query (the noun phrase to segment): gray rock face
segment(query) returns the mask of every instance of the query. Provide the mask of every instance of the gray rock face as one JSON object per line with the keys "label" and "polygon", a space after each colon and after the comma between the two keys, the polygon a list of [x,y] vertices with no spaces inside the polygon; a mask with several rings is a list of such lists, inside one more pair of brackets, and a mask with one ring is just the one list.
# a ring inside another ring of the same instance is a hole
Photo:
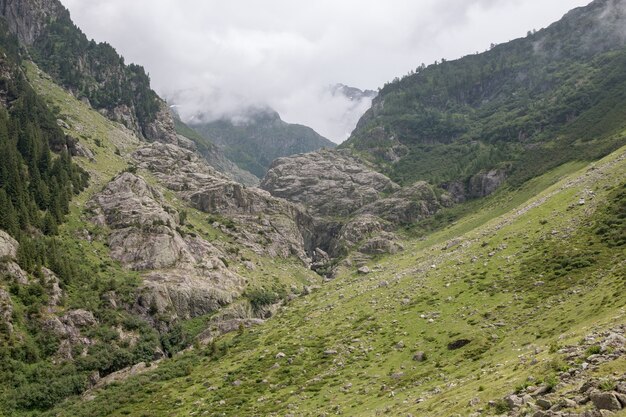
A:
{"label": "gray rock face", "polygon": [[56,17],[64,10],[62,5],[57,0],[34,0],[30,1],[18,0],[0,0],[0,12],[2,16],[6,18],[9,30],[17,36],[19,41],[27,45],[32,45],[35,40],[42,34],[48,20]]}
{"label": "gray rock face", "polygon": [[158,191],[151,187],[142,179],[133,174],[127,172],[121,174],[108,184],[102,192],[98,194],[87,204],[94,214],[93,221],[102,226],[108,226],[113,230],[109,238],[109,245],[111,249],[111,256],[131,268],[137,270],[162,268],[172,266],[184,256],[184,243],[182,238],[172,230],[177,225],[178,217],[174,209],[165,210],[162,196]]}
{"label": "gray rock face", "polygon": [[4,276],[9,280],[13,280],[17,283],[21,285],[26,285],[29,281],[27,273],[21,269],[21,267],[16,263],[12,261],[6,262],[0,262],[0,277]]}
{"label": "gray rock face", "polygon": [[76,328],[85,328],[97,325],[97,321],[94,316],[91,312],[83,309],[69,310],[61,319],[61,320],[65,325]]}
{"label": "gray rock face", "polygon": [[[395,253],[403,249],[391,231],[399,225],[410,224],[434,214],[443,207],[452,204],[452,199],[449,195],[438,196],[426,182],[418,182],[402,189],[387,177],[370,169],[365,163],[352,156],[348,150],[323,151],[277,159],[262,182],[261,186],[275,196],[284,198],[296,203],[301,203],[308,207],[314,215],[327,219],[326,235],[330,237],[323,248],[333,257],[347,254],[350,249],[355,249],[366,255],[373,255],[385,253]],[[330,234],[330,215],[335,223]]]}
{"label": "gray rock face", "polygon": [[0,260],[5,259],[11,259],[11,260],[15,259],[17,255],[18,243],[17,241],[4,231],[0,230]]}
{"label": "gray rock face", "polygon": [[354,157],[347,150],[331,151],[324,150],[316,152],[276,159],[261,183],[261,188],[267,190],[274,196],[281,197],[293,202],[306,204],[316,215],[347,216],[362,207],[379,199],[386,193],[397,191],[400,187],[385,176],[372,170]]}
{"label": "gray rock face", "polygon": [[210,313],[216,311],[222,307],[229,304],[242,293],[245,287],[245,280],[225,268],[224,264],[216,265],[216,268],[201,275],[196,271],[187,271],[183,269],[150,273],[144,277],[144,288],[136,304],[136,309],[147,314],[162,313],[169,313],[181,319],[186,319]]}
{"label": "gray rock face", "polygon": [[235,182],[208,166],[205,160],[194,153],[172,145],[155,143],[139,149],[133,155],[139,166],[152,172],[169,189],[178,192],[179,196],[201,211],[227,218],[232,222],[230,227],[218,224],[225,233],[232,235],[236,240],[260,254],[286,257],[294,255],[306,263],[310,262],[307,252],[312,245],[307,243],[315,233],[315,225],[313,220],[304,209],[286,201],[272,197],[268,192],[255,188],[249,188]]}
{"label": "gray rock face", "polygon": [[155,141],[177,145],[184,148],[195,150],[195,145],[187,139],[176,134],[175,129],[174,120],[170,111],[165,102],[161,101],[159,110],[154,121],[150,122],[143,130],[145,137],[150,141]]}
{"label": "gray rock face", "polygon": [[447,203],[442,203],[428,183],[424,182],[418,182],[410,186],[403,188],[386,198],[382,198],[360,209],[358,213],[365,213],[375,215],[395,224],[410,224],[422,219],[433,215]]}
{"label": "gray rock face", "polygon": [[600,410],[618,411],[622,409],[622,405],[618,400],[614,393],[606,392],[595,392],[590,395],[590,398],[594,405]]}
{"label": "gray rock face", "polygon": [[[229,303],[244,290],[244,279],[227,269],[222,260],[226,257],[222,251],[203,239],[188,235],[184,237],[175,229],[179,223],[178,212],[167,205],[159,191],[149,185],[138,175],[125,172],[112,180],[101,193],[96,194],[88,204],[94,222],[110,228],[109,243],[112,257],[131,269],[147,271],[144,277],[144,290],[135,307],[145,313],[166,312],[178,317],[188,318],[214,311],[222,305]],[[159,144],[165,147],[172,146]]]}
{"label": "gray rock face", "polygon": [[455,202],[463,202],[470,199],[485,197],[491,194],[507,179],[506,171],[494,169],[489,171],[479,173],[471,177],[466,181],[455,181],[442,185],[451,195]]}
{"label": "gray rock face", "polygon": [[141,129],[139,122],[133,109],[125,104],[123,104],[116,107],[111,110],[101,110],[101,113],[110,119],[118,122],[122,124],[134,132],[139,133]]}
{"label": "gray rock face", "polygon": [[54,272],[44,267],[42,268],[42,272],[48,293],[49,298],[48,303],[51,307],[57,306],[61,304],[64,293],[60,286],[60,281]]}

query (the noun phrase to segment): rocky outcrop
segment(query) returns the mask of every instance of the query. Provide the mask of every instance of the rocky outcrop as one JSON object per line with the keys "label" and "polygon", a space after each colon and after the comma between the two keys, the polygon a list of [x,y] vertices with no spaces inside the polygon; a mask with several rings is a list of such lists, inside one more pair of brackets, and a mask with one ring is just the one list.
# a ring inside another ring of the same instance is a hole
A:
{"label": "rocky outcrop", "polygon": [[14,282],[21,285],[25,285],[29,283],[28,274],[16,263],[17,259],[17,253],[19,246],[18,242],[5,232],[0,229],[0,277],[5,279],[9,282]]}
{"label": "rocky outcrop", "polygon": [[186,318],[208,313],[231,301],[244,290],[244,279],[227,269],[223,261],[227,257],[222,251],[210,243],[196,236],[188,235],[183,236],[179,231],[179,213],[166,204],[160,192],[146,183],[142,178],[126,171],[113,179],[102,192],[96,194],[88,204],[89,214],[95,223],[110,228],[108,240],[112,256],[128,268],[144,271],[144,289],[136,304],[137,309],[144,313],[168,312],[177,317]]}
{"label": "rocky outcrop", "polygon": [[26,45],[32,45],[37,38],[43,33],[47,24],[51,19],[54,19],[65,10],[59,1],[55,0],[32,0],[28,1],[20,0],[0,0],[0,13],[6,20],[10,31],[15,34],[20,42]]}
{"label": "rocky outcrop", "polygon": [[487,171],[481,172],[464,181],[454,181],[441,185],[445,190],[449,192],[454,202],[458,203],[473,199],[487,196],[495,192],[498,187],[503,184],[507,177],[506,170],[494,169]]}
{"label": "rocky outcrop", "polygon": [[314,214],[326,216],[347,216],[364,206],[377,200],[389,193],[397,191],[400,187],[384,175],[377,173],[346,151],[323,151],[276,159],[261,183],[261,187],[269,192],[274,196],[281,197],[293,202],[305,204]]}
{"label": "rocky outcrop", "polygon": [[137,149],[133,156],[139,167],[150,171],[169,189],[177,192],[181,198],[200,210],[223,218],[215,218],[215,226],[233,237],[240,243],[260,254],[285,257],[295,255],[308,265],[310,261],[307,251],[312,248],[306,241],[315,234],[315,223],[304,209],[281,199],[274,198],[264,190],[246,187],[231,180],[211,167],[195,153],[172,145],[156,143]]}
{"label": "rocky outcrop", "polygon": [[15,259],[17,255],[18,243],[17,241],[4,231],[0,230],[0,260],[7,259],[5,260],[11,259]]}
{"label": "rocky outcrop", "polygon": [[409,186],[401,189],[388,197],[380,199],[360,209],[358,213],[371,214],[377,216],[397,225],[411,224],[424,218],[432,216],[443,207],[450,204],[449,198],[445,197],[443,199],[438,197],[431,186],[425,182],[421,181]]}
{"label": "rocky outcrop", "polygon": [[177,212],[173,209],[165,206],[162,195],[142,179],[126,171],[118,176],[90,201],[88,205],[92,212],[92,220],[97,224],[110,227],[112,231],[109,237],[112,257],[132,269],[141,270],[171,267],[184,257],[184,240],[173,230],[178,224]]}
{"label": "rocky outcrop", "polygon": [[54,357],[55,362],[60,362],[73,360],[76,352],[84,352],[93,342],[90,338],[85,336],[82,332],[99,324],[91,312],[84,310],[71,310],[61,317],[54,315],[50,315],[42,318],[39,324],[44,332],[48,333],[60,339],[59,347]]}
{"label": "rocky outcrop", "polygon": [[174,120],[169,108],[165,102],[161,101],[159,103],[160,108],[154,120],[146,125],[143,130],[144,135],[148,141],[155,141],[177,145],[186,149],[195,150],[195,146],[192,141],[189,140],[176,134],[175,129]]}
{"label": "rocky outcrop", "polygon": [[179,269],[168,271],[160,271],[148,273],[144,277],[144,287],[136,302],[135,309],[147,316],[159,313],[167,313],[171,316],[183,319],[187,319],[214,312],[234,301],[245,290],[245,279],[228,270],[221,261],[215,260],[214,269],[202,271]]}

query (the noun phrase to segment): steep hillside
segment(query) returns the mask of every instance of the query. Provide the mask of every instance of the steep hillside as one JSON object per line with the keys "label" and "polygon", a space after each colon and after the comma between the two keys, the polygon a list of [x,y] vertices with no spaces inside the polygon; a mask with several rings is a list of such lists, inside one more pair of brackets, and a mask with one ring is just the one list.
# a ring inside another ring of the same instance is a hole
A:
{"label": "steep hillside", "polygon": [[623,29],[626,24],[626,3],[622,0],[596,0],[588,6],[571,11],[560,21],[525,38],[494,46],[488,52],[415,69],[415,73],[386,85],[359,123],[353,135],[342,147],[354,150],[376,163],[382,171],[401,184],[424,180],[443,186],[463,198],[472,196],[471,185],[473,175],[490,171],[516,185],[565,162],[575,160],[591,161],[624,144],[622,136],[616,135],[623,129],[626,104],[626,38]]}
{"label": "steep hillside", "polygon": [[283,122],[277,112],[270,109],[251,109],[248,115],[241,120],[233,121],[224,119],[208,123],[191,123],[190,125],[204,137],[210,140],[222,148],[227,158],[234,162],[241,168],[252,173],[260,178],[264,176],[273,160],[280,157],[313,151],[323,148],[335,148],[335,144],[317,133],[309,127]]}
{"label": "steep hillside", "polygon": [[115,416],[142,413],[153,416],[198,414],[212,416],[290,415],[305,416],[334,415],[509,415],[600,416],[599,408],[619,410],[626,377],[626,288],[624,230],[626,147],[591,165],[569,164],[527,183],[516,193],[499,192],[454,225],[420,240],[408,237],[402,254],[378,257],[360,274],[352,267],[345,267],[338,277],[310,295],[287,304],[274,319],[257,328],[226,337],[201,339],[195,348],[149,372],[117,386],[91,391],[87,401],[76,399],[57,408],[54,415],[81,416]]}
{"label": "steep hillside", "polygon": [[172,132],[163,125],[169,123],[169,114],[164,103],[151,88],[149,79],[143,68],[133,64],[127,65],[111,45],[88,40],[81,30],[74,25],[68,12],[58,0],[0,0],[0,14],[6,21],[11,32],[16,35],[20,43],[26,47],[37,64],[60,84],[72,91],[74,95],[89,102],[94,108],[102,110],[112,119],[120,122],[139,135],[151,140],[172,141]]}

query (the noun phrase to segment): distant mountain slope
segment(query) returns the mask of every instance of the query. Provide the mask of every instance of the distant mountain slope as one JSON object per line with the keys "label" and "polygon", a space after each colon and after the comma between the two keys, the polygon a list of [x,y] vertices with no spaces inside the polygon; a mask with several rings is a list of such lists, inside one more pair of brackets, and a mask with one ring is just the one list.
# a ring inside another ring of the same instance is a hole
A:
{"label": "distant mountain slope", "polygon": [[339,83],[331,86],[330,91],[332,95],[342,95],[351,100],[356,101],[360,101],[366,99],[373,99],[379,94],[373,90],[363,90],[340,83]]}
{"label": "distant mountain slope", "polygon": [[323,148],[335,148],[335,144],[317,133],[312,129],[306,126],[287,123],[282,120],[277,112],[270,109],[253,109],[246,118],[239,121],[234,121],[223,119],[207,123],[189,123],[192,127],[204,137],[210,140],[222,148],[227,157],[241,168],[252,173],[260,178],[264,176],[273,160],[280,157],[309,152]]}
{"label": "distant mountain slope", "polygon": [[191,128],[185,124],[175,112],[173,112],[175,127],[177,134],[182,136],[194,142],[197,151],[206,159],[209,164],[220,172],[228,176],[236,181],[248,186],[259,186],[259,178],[246,170],[242,169],[226,157],[220,148]]}
{"label": "distant mountain slope", "polygon": [[570,160],[590,160],[600,157],[624,143],[624,138],[614,135],[626,125],[626,30],[626,0],[596,0],[586,7],[573,10],[560,21],[545,29],[508,43],[496,46],[487,52],[417,69],[416,73],[386,85],[374,101],[371,109],[364,115],[350,139],[342,147],[351,148],[373,161],[395,181],[403,184],[426,180],[455,189],[460,193],[469,188],[472,176],[489,171],[516,184]]}

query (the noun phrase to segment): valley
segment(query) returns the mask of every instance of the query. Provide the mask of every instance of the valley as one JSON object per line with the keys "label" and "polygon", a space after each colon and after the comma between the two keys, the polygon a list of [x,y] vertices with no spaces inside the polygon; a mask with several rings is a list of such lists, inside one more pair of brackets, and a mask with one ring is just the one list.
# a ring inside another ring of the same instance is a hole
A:
{"label": "valley", "polygon": [[225,120],[186,125],[155,92],[143,67],[127,63],[110,45],[88,40],[58,0],[0,0],[0,416],[29,416],[466,416],[601,417],[626,414],[626,74],[624,70],[626,7],[624,0],[596,0],[572,11],[551,26],[482,53],[423,67],[384,86],[379,93],[338,85],[333,88],[352,100],[374,99],[349,139],[338,147],[306,126],[285,123],[273,109],[257,110],[245,124]]}

